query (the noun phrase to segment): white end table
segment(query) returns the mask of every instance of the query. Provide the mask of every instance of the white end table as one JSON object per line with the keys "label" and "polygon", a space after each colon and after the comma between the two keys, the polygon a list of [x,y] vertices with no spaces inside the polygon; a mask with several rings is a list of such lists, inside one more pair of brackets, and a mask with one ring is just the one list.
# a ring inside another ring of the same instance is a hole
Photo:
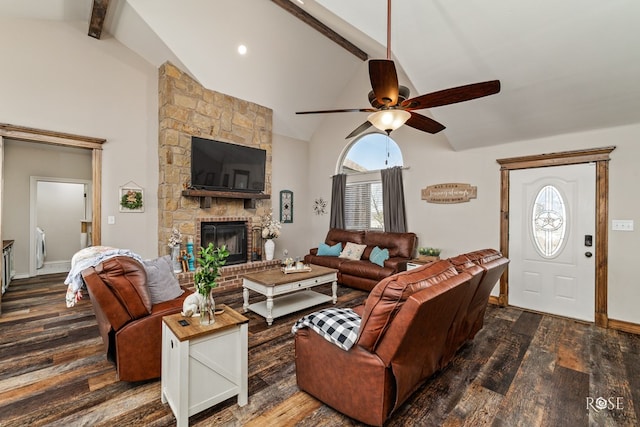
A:
{"label": "white end table", "polygon": [[[163,317],[162,336],[161,402],[169,404],[177,420],[177,427],[188,427],[189,417],[237,394],[239,407],[248,403],[248,319],[227,306],[221,305],[217,308],[224,308],[224,313],[215,316],[215,323],[211,325],[201,325],[199,317],[184,318],[180,313]],[[183,326],[178,322],[182,320],[188,321],[189,325]]]}

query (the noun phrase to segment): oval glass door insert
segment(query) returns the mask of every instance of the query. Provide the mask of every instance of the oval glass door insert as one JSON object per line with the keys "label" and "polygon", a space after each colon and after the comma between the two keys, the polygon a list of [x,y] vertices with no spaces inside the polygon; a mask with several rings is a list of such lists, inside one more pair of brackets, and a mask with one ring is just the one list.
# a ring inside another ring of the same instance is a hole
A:
{"label": "oval glass door insert", "polygon": [[557,255],[562,247],[566,236],[567,226],[566,206],[565,201],[558,189],[551,185],[547,185],[540,190],[537,195],[533,206],[532,219],[532,223],[533,241],[538,252],[544,257],[549,258]]}

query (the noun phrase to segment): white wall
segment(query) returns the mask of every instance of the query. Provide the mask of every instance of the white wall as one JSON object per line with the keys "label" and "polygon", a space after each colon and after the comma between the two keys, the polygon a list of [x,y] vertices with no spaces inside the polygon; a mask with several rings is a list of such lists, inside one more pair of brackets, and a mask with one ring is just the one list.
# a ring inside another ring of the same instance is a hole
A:
{"label": "white wall", "polygon": [[[640,290],[634,264],[640,249],[640,200],[637,196],[637,184],[640,173],[637,162],[640,157],[640,125],[627,126],[558,136],[460,152],[452,151],[446,139],[446,130],[439,135],[429,135],[404,126],[391,134],[402,150],[405,164],[409,169],[404,172],[405,195],[409,229],[418,234],[419,245],[443,248],[442,256],[447,257],[471,250],[489,247],[499,248],[500,172],[496,159],[519,156],[615,145],[616,149],[612,152],[610,166],[610,194],[609,219],[631,219],[636,222],[636,232],[609,231],[609,318],[640,324],[640,313],[636,308],[640,299]],[[331,184],[328,177],[336,172],[336,165],[342,151],[349,142],[343,137],[366,119],[366,114],[361,114],[329,114],[312,139],[309,154],[309,194],[312,198],[321,195],[329,197]],[[421,190],[427,186],[445,182],[468,183],[478,187],[478,197],[467,203],[447,205],[431,204],[421,200]],[[304,236],[308,244],[314,246],[324,238],[329,224],[328,216],[316,217],[308,210],[311,221],[312,231]],[[353,82],[353,88],[345,88],[345,93],[359,91],[365,95],[368,91],[368,78],[365,66]]]}
{"label": "white wall", "polygon": [[[3,54],[3,65],[0,69],[0,92],[2,96],[0,111],[1,122],[35,128],[107,139],[103,152],[102,189],[102,244],[130,249],[147,258],[157,256],[157,224],[158,220],[157,197],[158,180],[157,119],[157,69],[106,34],[100,41],[87,36],[87,20],[77,23],[0,18],[0,50]],[[133,180],[145,189],[145,213],[119,213],[118,187]],[[109,215],[116,217],[116,225],[107,225]]]}
{"label": "white wall", "polygon": [[281,234],[279,238],[275,240],[276,246],[275,258],[283,258],[283,250],[287,248],[289,257],[303,257],[310,250],[306,237],[310,229],[310,220],[308,210],[312,203],[308,193],[309,181],[312,177],[309,176],[307,166],[309,162],[308,152],[309,148],[307,142],[298,140],[283,136],[274,134],[273,138],[272,189],[272,205],[274,218],[280,219],[280,190],[289,190],[293,191],[293,223],[282,224]]}

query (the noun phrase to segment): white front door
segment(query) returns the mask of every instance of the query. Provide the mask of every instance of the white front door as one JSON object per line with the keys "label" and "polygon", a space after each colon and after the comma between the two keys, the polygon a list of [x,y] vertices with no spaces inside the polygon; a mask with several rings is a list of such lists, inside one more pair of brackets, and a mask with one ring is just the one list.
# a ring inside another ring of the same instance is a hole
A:
{"label": "white front door", "polygon": [[533,310],[594,322],[595,311],[595,163],[574,165],[549,167],[510,171],[509,182],[509,256],[510,260],[508,300],[511,305]]}

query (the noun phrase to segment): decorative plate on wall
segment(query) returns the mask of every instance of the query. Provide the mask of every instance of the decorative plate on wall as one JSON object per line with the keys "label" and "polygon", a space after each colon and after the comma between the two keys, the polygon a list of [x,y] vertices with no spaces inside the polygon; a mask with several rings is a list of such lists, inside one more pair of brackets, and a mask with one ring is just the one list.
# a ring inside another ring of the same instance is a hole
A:
{"label": "decorative plate on wall", "polygon": [[293,223],[293,192],[289,190],[281,190],[280,193],[280,223]]}

